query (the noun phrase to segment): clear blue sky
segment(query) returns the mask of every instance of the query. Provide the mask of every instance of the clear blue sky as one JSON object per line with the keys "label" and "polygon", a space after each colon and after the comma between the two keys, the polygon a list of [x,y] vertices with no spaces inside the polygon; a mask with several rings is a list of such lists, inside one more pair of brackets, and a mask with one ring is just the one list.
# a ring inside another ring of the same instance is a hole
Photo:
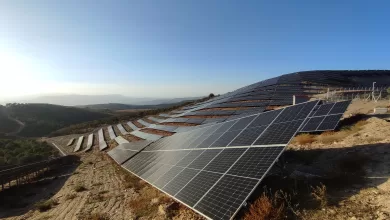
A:
{"label": "clear blue sky", "polygon": [[[132,96],[160,97],[189,96],[203,95],[210,92],[221,93],[274,76],[295,71],[319,69],[388,69],[390,65],[390,2],[386,1],[190,1],[183,0],[171,1],[79,1],[1,0],[0,7],[0,74],[10,81],[18,81],[24,89],[17,89],[11,84],[0,81],[3,96],[49,93],[111,94],[115,93]],[[11,91],[4,95],[4,90]]]}

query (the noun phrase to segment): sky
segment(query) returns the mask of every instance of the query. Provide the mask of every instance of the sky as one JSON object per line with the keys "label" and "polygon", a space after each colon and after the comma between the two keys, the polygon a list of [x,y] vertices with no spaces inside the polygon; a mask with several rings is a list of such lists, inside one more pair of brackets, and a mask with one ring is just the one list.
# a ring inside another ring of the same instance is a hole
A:
{"label": "sky", "polygon": [[148,1],[114,0],[110,1],[38,0],[0,0],[0,100],[23,96],[46,94],[118,94],[135,97],[185,97],[206,95],[211,92],[218,94],[227,92],[249,84],[282,74],[305,70],[326,69],[390,69],[390,24],[389,1],[233,1],[202,0],[190,1],[184,0]]}

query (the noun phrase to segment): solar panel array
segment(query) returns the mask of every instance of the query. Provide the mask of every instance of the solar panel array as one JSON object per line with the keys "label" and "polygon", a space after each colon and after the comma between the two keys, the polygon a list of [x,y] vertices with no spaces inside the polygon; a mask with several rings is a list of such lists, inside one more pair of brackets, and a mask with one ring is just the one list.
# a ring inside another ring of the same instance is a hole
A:
{"label": "solar panel array", "polygon": [[[283,75],[249,85],[228,93],[214,97],[210,99],[191,106],[182,107],[183,111],[176,111],[174,115],[164,115],[168,117],[178,117],[186,115],[201,115],[210,113],[203,110],[210,109],[213,115],[221,115],[221,108],[240,108],[244,107],[259,108],[263,108],[263,110],[255,110],[260,111],[267,110],[274,106],[284,106],[293,104],[293,96],[295,96],[295,103],[300,103],[308,100],[314,95],[326,93],[328,89],[333,90],[337,90],[341,87],[345,87],[366,88],[371,87],[373,82],[379,83],[378,87],[382,89],[390,86],[390,71],[365,71],[342,71],[344,70],[330,71],[327,70],[323,71],[311,71],[297,72]],[[236,110],[235,114],[242,114],[242,110]]]}
{"label": "solar panel array", "polygon": [[206,217],[216,219],[229,219],[233,217],[262,179],[307,118],[319,101],[313,101],[277,110],[257,114],[180,133],[159,140],[151,144],[141,151],[126,151],[116,148],[110,151],[110,155],[127,170]]}
{"label": "solar panel array", "polygon": [[348,107],[351,101],[341,101],[343,102],[338,102],[334,103],[326,104],[321,105],[317,110],[313,111],[312,115],[307,120],[302,128],[300,132],[313,132],[330,130],[334,130],[337,126],[341,118]]}

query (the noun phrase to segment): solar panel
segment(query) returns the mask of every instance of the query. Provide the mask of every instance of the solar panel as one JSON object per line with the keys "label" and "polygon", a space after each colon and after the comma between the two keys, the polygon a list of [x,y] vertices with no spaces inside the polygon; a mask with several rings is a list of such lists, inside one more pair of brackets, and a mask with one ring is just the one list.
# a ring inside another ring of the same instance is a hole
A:
{"label": "solar panel", "polygon": [[231,219],[238,211],[242,204],[255,187],[259,181],[258,180],[239,177],[228,175],[224,175],[211,190],[204,194],[204,197],[197,201],[193,208],[209,218],[214,219]]}
{"label": "solar panel", "polygon": [[88,151],[92,148],[93,144],[93,140],[94,136],[95,135],[91,134],[88,136],[87,145],[87,146],[85,150],[84,151],[84,152]]}
{"label": "solar panel", "polygon": [[118,124],[117,127],[119,131],[120,131],[122,135],[127,135],[128,133],[122,125],[123,124]]}
{"label": "solar panel", "polygon": [[234,216],[283,151],[285,147],[300,128],[319,101],[313,101],[277,110],[251,115],[245,117],[176,134],[162,139],[150,145],[123,164],[124,168],[191,208],[208,218],[219,219],[230,219]]}
{"label": "solar panel", "polygon": [[249,148],[227,173],[233,175],[241,176],[260,179],[266,172],[274,161],[274,159],[280,155],[284,148],[282,147],[259,147],[255,148]]}
{"label": "solar panel", "polygon": [[147,140],[155,141],[163,137],[160,135],[146,133],[138,130],[137,130],[130,133],[131,134],[140,138]]}
{"label": "solar panel", "polygon": [[137,120],[137,122],[138,122],[146,127],[149,127],[151,124],[141,119]]}
{"label": "solar panel", "polygon": [[181,127],[178,127],[178,128],[174,130],[174,132],[181,133],[181,132],[185,132],[195,129],[193,126],[185,126]]}
{"label": "solar panel", "polygon": [[348,101],[337,102],[331,110],[330,109],[329,115],[334,114],[339,114],[344,113],[347,109],[351,102],[350,100]]}
{"label": "solar panel", "polygon": [[128,123],[127,121],[127,123],[132,130],[134,131],[140,129],[138,127],[134,125],[130,120]]}
{"label": "solar panel", "polygon": [[173,179],[162,188],[164,191],[171,195],[174,195],[182,189],[192,178],[196,176],[199,171],[200,170],[190,169],[184,169]]}
{"label": "solar panel", "polygon": [[302,127],[301,132],[303,132],[316,131],[319,126],[323,120],[324,120],[325,116],[318,116],[320,117],[315,117],[309,118],[307,122],[303,128]]}
{"label": "solar panel", "polygon": [[125,162],[132,157],[138,153],[151,143],[153,143],[150,141],[139,141],[135,142],[130,142],[120,144],[115,148],[106,153],[111,157],[119,164],[121,164]]}
{"label": "solar panel", "polygon": [[98,134],[99,145],[99,149],[102,150],[106,149],[108,147],[104,139],[103,129],[101,129],[103,128],[99,129]]}
{"label": "solar panel", "polygon": [[113,126],[109,126],[107,127],[110,139],[113,140],[116,138],[116,135],[112,127]]}
{"label": "solar panel", "polygon": [[333,103],[329,104],[321,105],[317,111],[315,112],[313,116],[320,116],[327,115],[331,109],[332,109],[335,104],[336,103]]}
{"label": "solar panel", "polygon": [[322,123],[319,126],[316,130],[318,131],[333,130],[335,129],[340,120],[343,115],[344,114],[339,114],[335,115],[330,115],[326,116]]}
{"label": "solar panel", "polygon": [[341,101],[343,102],[339,102],[321,105],[314,113],[313,115],[306,120],[305,124],[300,131],[301,132],[314,132],[332,130],[336,129],[337,126],[340,120],[344,113],[347,109],[351,101]]}
{"label": "solar panel", "polygon": [[119,144],[129,143],[129,141],[128,141],[122,137],[120,136],[119,136],[115,138],[115,141]]}
{"label": "solar panel", "polygon": [[202,118],[191,118],[187,120],[186,123],[199,124],[201,124],[206,120]]}
{"label": "solar panel", "polygon": [[176,195],[174,194],[177,199],[190,206],[194,206],[203,196],[219,179],[222,175],[223,174],[209,172],[205,171],[198,171],[198,175],[186,183],[185,187],[182,187],[181,189]]}
{"label": "solar panel", "polygon": [[71,146],[73,143],[75,139],[76,138],[71,138],[67,144],[67,146]]}
{"label": "solar panel", "polygon": [[92,134],[91,134],[88,136],[87,147],[92,147],[93,143],[93,139],[94,135]]}
{"label": "solar panel", "polygon": [[161,125],[155,125],[154,129],[163,130],[161,131],[175,132],[175,130],[179,127],[175,126]]}
{"label": "solar panel", "polygon": [[80,136],[77,143],[75,148],[74,151],[75,152],[79,151],[81,148],[82,142],[83,144],[84,136]]}
{"label": "solar panel", "polygon": [[208,171],[221,173],[225,173],[246,150],[246,148],[231,148],[229,149],[225,149],[213,159],[213,161],[208,164],[208,165],[203,169]]}
{"label": "solar panel", "polygon": [[164,119],[160,119],[155,117],[148,117],[149,120],[159,123],[164,121]]}

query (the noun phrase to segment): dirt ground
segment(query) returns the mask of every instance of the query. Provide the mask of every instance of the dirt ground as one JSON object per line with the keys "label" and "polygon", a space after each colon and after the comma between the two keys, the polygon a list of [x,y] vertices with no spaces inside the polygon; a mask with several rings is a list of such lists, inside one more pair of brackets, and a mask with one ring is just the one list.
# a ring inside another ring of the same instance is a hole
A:
{"label": "dirt ground", "polygon": [[353,101],[347,110],[345,114],[345,115],[356,114],[360,113],[361,114],[367,114],[372,113],[374,108],[379,107],[389,107],[390,105],[390,101],[388,100],[380,100],[377,102],[361,100],[353,100]]}
{"label": "dirt ground", "polygon": [[[110,161],[104,158],[103,154],[96,152],[83,153],[81,157],[82,164],[76,170],[66,181],[60,190],[51,197],[60,203],[53,208],[45,212],[35,211],[31,210],[24,214],[19,216],[4,218],[5,219],[13,219],[17,220],[26,219],[81,219],[82,215],[86,216],[91,213],[107,213],[114,219],[131,219],[132,212],[126,207],[127,201],[133,198],[136,195],[132,189],[124,189],[121,177],[116,174],[115,168]],[[74,188],[78,185],[84,186],[87,190],[80,192],[76,192]]]}
{"label": "dirt ground", "polygon": [[[186,219],[202,219],[199,215],[168,198],[157,190],[133,176],[129,177],[127,173],[114,162],[105,154],[96,150],[85,153],[78,153],[81,159],[81,163],[72,173],[67,173],[65,178],[61,181],[56,182],[56,178],[44,188],[40,187],[35,189],[34,195],[38,195],[30,201],[30,205],[20,209],[0,210],[0,218],[8,220],[19,220],[30,219],[34,220],[51,219],[56,219],[60,220],[67,219],[101,219],[95,216],[103,216],[113,220],[144,219],[167,219],[168,213],[171,219],[183,220]],[[42,212],[34,209],[34,204],[40,200],[45,200],[49,198],[59,202],[49,210]],[[145,200],[141,197],[147,197],[147,205],[153,203],[153,209],[149,208],[139,208],[144,212],[142,217],[137,215],[141,210],[134,211],[131,205],[131,201],[142,204]],[[174,214],[168,212],[166,207],[176,206],[174,209]],[[84,190],[77,192],[76,187],[84,186]]]}
{"label": "dirt ground", "polygon": [[383,119],[373,117],[366,120],[365,124],[360,128],[347,131],[342,129],[334,133],[317,135],[313,135],[315,142],[304,144],[300,144],[295,141],[288,148],[284,155],[286,159],[286,167],[295,178],[300,177],[308,181],[315,179],[324,183],[327,188],[329,205],[319,210],[312,210],[307,212],[307,219],[390,219],[390,122]]}

